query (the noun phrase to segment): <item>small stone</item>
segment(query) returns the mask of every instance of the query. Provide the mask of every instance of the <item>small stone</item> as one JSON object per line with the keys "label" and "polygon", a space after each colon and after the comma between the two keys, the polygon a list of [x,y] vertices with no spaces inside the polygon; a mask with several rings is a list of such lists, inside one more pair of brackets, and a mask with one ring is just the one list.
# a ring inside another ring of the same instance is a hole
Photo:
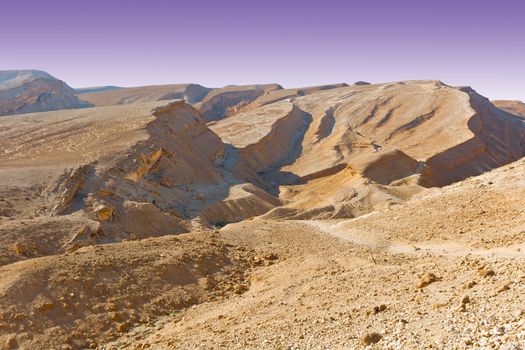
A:
{"label": "small stone", "polygon": [[278,258],[279,257],[275,254],[273,253],[269,253],[264,256],[264,259],[269,260],[277,260]]}
{"label": "small stone", "polygon": [[478,272],[480,276],[485,277],[494,276],[495,274],[495,272],[493,270],[489,269],[482,269],[478,271]]}
{"label": "small stone", "polygon": [[44,312],[48,311],[54,308],[55,305],[54,304],[52,301],[47,301],[38,305],[37,308],[39,311]]}
{"label": "small stone", "polygon": [[505,283],[501,285],[496,289],[497,294],[498,293],[500,293],[510,290],[510,283]]}
{"label": "small stone", "polygon": [[126,321],[127,322],[125,322],[118,324],[117,329],[117,331],[122,332],[124,332],[129,328],[130,324],[130,323]]}
{"label": "small stone", "polygon": [[475,281],[470,281],[466,286],[466,288],[470,289],[474,287],[476,284],[477,286],[477,282]]}
{"label": "small stone", "polygon": [[110,315],[111,320],[114,321],[120,321],[122,318],[121,314],[117,312],[111,312]]}
{"label": "small stone", "polygon": [[379,305],[381,306],[375,306],[373,310],[374,314],[378,314],[378,313],[386,310],[387,308],[388,307],[384,304]]}
{"label": "small stone", "polygon": [[505,331],[503,327],[494,327],[492,330],[492,334],[495,335],[502,335],[506,332]]}
{"label": "small stone", "polygon": [[419,288],[423,288],[432,283],[437,281],[438,279],[436,275],[432,273],[426,272],[416,283],[416,287]]}
{"label": "small stone", "polygon": [[373,332],[365,335],[361,338],[361,342],[362,344],[367,346],[369,345],[378,343],[382,338],[382,335],[378,334],[380,333]]}
{"label": "small stone", "polygon": [[468,295],[466,296],[464,296],[461,301],[461,304],[464,305],[468,303],[470,303],[470,299]]}
{"label": "small stone", "polygon": [[237,294],[241,294],[247,290],[248,289],[246,285],[240,284],[236,284],[233,288],[234,292]]}

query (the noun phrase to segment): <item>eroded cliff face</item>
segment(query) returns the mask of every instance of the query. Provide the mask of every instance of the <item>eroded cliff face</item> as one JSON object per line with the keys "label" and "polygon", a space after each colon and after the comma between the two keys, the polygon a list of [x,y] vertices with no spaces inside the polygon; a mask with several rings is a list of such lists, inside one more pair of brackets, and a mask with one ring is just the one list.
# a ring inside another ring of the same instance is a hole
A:
{"label": "eroded cliff face", "polygon": [[74,90],[61,81],[43,72],[35,71],[0,71],[0,115],[10,115],[37,112],[65,109],[83,108],[92,106],[92,104],[79,100],[74,94]]}
{"label": "eroded cliff face", "polygon": [[[184,102],[136,104],[98,108],[90,112],[77,111],[31,115],[6,120],[0,127],[3,132],[3,176],[8,179],[13,169],[18,169],[18,180],[32,184],[35,207],[33,214],[18,213],[16,208],[0,208],[14,218],[21,215],[39,224],[47,220],[56,227],[57,218],[76,223],[86,221],[71,234],[63,224],[63,236],[44,253],[65,251],[96,243],[106,243],[186,232],[196,225],[212,226],[243,220],[265,214],[272,218],[337,218],[358,216],[384,206],[400,203],[427,187],[447,185],[513,161],[525,154],[523,118],[499,110],[472,90],[454,88],[437,81],[413,81],[397,83],[328,88],[256,107],[207,124],[197,109]],[[22,231],[9,237],[9,245],[17,243]],[[5,259],[10,262],[14,255],[9,253]]]}
{"label": "eroded cliff face", "polygon": [[64,209],[60,212],[72,211],[80,207],[90,219],[100,222],[99,240],[106,242],[188,232],[189,221],[197,217],[205,207],[226,197],[232,184],[242,181],[233,176],[228,170],[220,167],[227,157],[225,146],[219,138],[205,126],[195,109],[181,101],[155,109],[152,113],[153,119],[144,126],[145,138],[135,144],[124,153],[117,154],[103,164],[98,164],[91,177],[84,179],[81,186],[76,186],[77,181],[75,177],[69,177],[67,181],[75,183],[69,186],[76,189],[73,200],[71,195],[67,195],[65,200],[58,201],[60,207],[69,199],[69,209]]}
{"label": "eroded cliff face", "polygon": [[[185,342],[190,348],[201,346],[218,333],[204,325],[200,330],[201,338],[195,341],[193,329],[209,323],[211,313],[224,330],[231,329],[231,320],[222,315],[236,309],[239,324],[249,324],[256,311],[263,322],[285,319],[278,329],[290,322],[285,316],[302,307],[314,325],[328,292],[343,290],[341,308],[325,313],[326,319],[342,313],[355,312],[355,319],[370,318],[361,308],[378,300],[362,300],[362,289],[388,288],[405,298],[387,308],[402,313],[413,300],[413,291],[405,292],[417,269],[442,260],[441,270],[456,273],[452,290],[461,291],[474,270],[458,255],[458,247],[448,245],[451,236],[465,246],[466,255],[481,247],[496,248],[513,259],[524,254],[507,245],[523,243],[523,160],[475,178],[460,180],[505,164],[523,155],[524,118],[501,111],[470,89],[457,89],[436,81],[414,81],[387,84],[343,86],[306,92],[273,90],[248,103],[240,102],[220,111],[221,119],[206,124],[197,109],[182,101],[135,103],[112,106],[8,116],[0,119],[0,222],[0,343],[12,348],[38,347],[95,348],[119,339],[129,346],[162,315],[174,312],[196,322],[161,322],[144,346],[173,345],[174,336],[191,334]],[[319,289],[317,299],[309,299],[315,307],[295,304],[268,321],[268,307],[285,293],[296,292],[299,301],[312,286]],[[284,220],[338,219],[358,218],[340,223]],[[514,279],[520,267],[497,277],[503,282]],[[494,298],[493,282],[475,288],[485,288],[484,295]],[[438,285],[432,296],[451,298]],[[365,284],[340,289],[348,280]],[[224,344],[237,345],[225,331]],[[476,251],[487,258],[496,250]],[[345,299],[353,291],[351,308]],[[426,187],[455,183],[450,186],[430,189]],[[509,301],[498,291],[503,306]],[[353,241],[348,244],[327,234]],[[447,242],[436,247],[436,238]],[[425,309],[411,315],[417,319]],[[472,203],[486,203],[482,209]],[[169,327],[181,327],[171,334]]]}
{"label": "eroded cliff face", "polygon": [[426,187],[441,187],[464,179],[471,176],[476,176],[490,170],[517,160],[525,155],[525,119],[496,108],[491,102],[471,89],[467,88],[462,90],[469,95],[472,108],[475,113],[468,123],[468,127],[473,132],[473,137],[463,143],[451,148],[428,159],[420,180],[421,184]]}
{"label": "eroded cliff face", "polygon": [[[4,244],[0,250],[5,252],[2,262],[6,263],[38,256],[62,253],[88,245],[138,239],[187,232],[194,226],[208,226],[242,220],[262,214],[280,204],[279,200],[257,186],[265,185],[255,172],[238,154],[238,150],[226,144],[205,125],[196,109],[181,100],[165,105],[157,103],[116,106],[98,108],[96,113],[78,111],[64,111],[54,114],[30,114],[6,120],[0,129],[4,132],[2,144],[7,151],[2,154],[5,182],[28,183],[29,198],[25,205],[28,209],[25,213],[7,207],[3,212],[13,219],[27,219],[30,224],[3,236]],[[47,225],[54,228],[53,243],[46,249],[34,250],[23,236],[37,225]],[[14,168],[19,169],[18,177],[10,178],[9,171]],[[10,246],[16,246],[25,254],[17,254]],[[21,142],[25,144],[25,148],[16,147]]]}
{"label": "eroded cliff face", "polygon": [[[509,163],[524,156],[523,140],[524,124],[522,118],[503,112],[472,90],[450,87],[438,81],[412,81],[397,83],[343,87],[273,103],[231,116],[211,126],[224,140],[240,148],[240,153],[261,176],[276,186],[274,193],[278,193],[286,208],[297,218],[297,210],[317,216],[340,216],[342,212],[338,207],[344,204],[346,215],[350,216],[372,210],[378,205],[397,203],[427,187],[446,185]],[[282,217],[288,211],[281,208],[278,216]],[[347,188],[352,190],[348,195],[340,196]],[[355,179],[347,184],[348,176]],[[290,104],[295,112],[290,114]],[[318,192],[323,191],[324,199]]]}
{"label": "eroded cliff face", "polygon": [[198,104],[196,106],[200,113],[203,120],[207,122],[219,120],[229,115],[237,112],[243,106],[258,98],[260,96],[268,92],[282,89],[281,85],[273,84],[269,84],[265,85],[230,86],[213,90]]}

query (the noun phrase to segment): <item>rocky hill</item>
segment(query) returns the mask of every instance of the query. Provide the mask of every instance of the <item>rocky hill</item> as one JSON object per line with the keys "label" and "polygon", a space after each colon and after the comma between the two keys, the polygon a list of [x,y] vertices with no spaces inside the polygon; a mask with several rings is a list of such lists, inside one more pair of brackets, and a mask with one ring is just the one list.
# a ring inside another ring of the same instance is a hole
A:
{"label": "rocky hill", "polygon": [[438,81],[412,81],[396,83],[344,87],[292,98],[253,109],[222,120],[210,126],[224,141],[238,148],[240,156],[264,178],[274,186],[274,190],[286,204],[268,215],[276,217],[341,217],[362,214],[377,205],[396,203],[425,187],[442,186],[473,176],[520,158],[525,154],[524,139],[525,126],[524,119],[495,108],[489,101],[470,89],[450,87]]}
{"label": "rocky hill", "polygon": [[93,106],[92,104],[79,100],[75,95],[75,91],[64,82],[53,77],[47,73],[41,71],[31,70],[11,70],[7,71],[0,71],[0,115],[9,115],[65,109],[81,108]]}
{"label": "rocky hill", "polygon": [[[381,84],[336,85],[288,90],[273,84],[216,89],[195,103],[159,99],[167,90],[160,88],[111,90],[88,94],[112,105],[101,107],[25,114],[0,118],[0,254],[0,343],[6,348],[217,348],[261,348],[263,343],[273,347],[386,348],[459,347],[467,343],[496,348],[523,339],[523,315],[510,312],[520,308],[523,231],[523,178],[525,147],[525,118],[499,109],[472,89],[452,87],[439,81],[410,81]],[[5,78],[5,86],[19,85],[25,78]],[[178,93],[188,93],[186,84]]]}

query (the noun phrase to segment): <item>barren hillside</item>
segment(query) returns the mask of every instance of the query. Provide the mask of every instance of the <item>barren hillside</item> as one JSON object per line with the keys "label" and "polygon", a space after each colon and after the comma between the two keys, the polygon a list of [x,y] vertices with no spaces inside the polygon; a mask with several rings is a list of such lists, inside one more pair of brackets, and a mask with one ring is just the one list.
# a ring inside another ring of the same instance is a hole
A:
{"label": "barren hillside", "polygon": [[323,220],[279,221],[258,219],[229,225],[221,230],[221,235],[233,243],[253,249],[261,256],[272,253],[277,263],[268,266],[264,260],[248,274],[249,288],[241,295],[225,300],[211,301],[160,319],[154,326],[141,326],[106,348],[132,348],[144,346],[155,348],[233,348],[256,349],[264,348],[405,349],[435,348],[442,349],[499,348],[518,348],[525,341],[523,305],[523,278],[525,213],[523,196],[525,163],[521,160],[496,171],[441,189],[433,189],[412,199],[406,204],[396,205],[365,217],[351,220]]}
{"label": "barren hillside", "polygon": [[230,114],[234,113],[240,108],[246,104],[269,92],[283,89],[280,85],[274,84],[268,84],[264,85],[229,86],[228,86],[211,91],[201,102],[196,105],[203,119],[208,122],[221,119]]}
{"label": "barren hillside", "polygon": [[483,172],[520,158],[524,153],[525,124],[523,119],[495,108],[490,102],[472,90],[451,87],[437,81],[414,81],[408,82],[344,87],[269,104],[219,121],[209,126],[225,141],[240,149],[239,154],[266,179],[276,187],[275,191],[286,204],[271,213],[272,217],[346,217],[368,211],[380,203],[400,201],[424,187],[443,186]]}
{"label": "barren hillside", "polygon": [[525,119],[499,109],[470,88],[455,88],[438,81],[410,81],[384,84],[343,84],[286,90],[275,84],[216,89],[189,102],[188,85],[113,90],[84,94],[100,107],[9,116],[0,118],[0,246],[0,345],[6,348],[115,349],[204,349],[329,348],[333,349],[512,348],[525,342],[522,275],[525,223],[524,181]]}
{"label": "barren hillside", "polygon": [[33,70],[19,70],[17,71],[0,71],[0,116],[55,110],[89,107],[91,104],[79,100],[74,94],[74,90],[62,81],[55,78],[45,72]]}

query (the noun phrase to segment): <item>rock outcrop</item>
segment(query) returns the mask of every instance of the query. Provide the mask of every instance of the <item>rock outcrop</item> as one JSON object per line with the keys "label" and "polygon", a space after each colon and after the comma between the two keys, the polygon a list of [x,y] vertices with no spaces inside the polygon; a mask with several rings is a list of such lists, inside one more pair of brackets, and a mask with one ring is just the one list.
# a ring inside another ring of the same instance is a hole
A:
{"label": "rock outcrop", "polygon": [[429,158],[426,162],[426,167],[419,182],[425,187],[444,186],[471,176],[476,176],[495,168],[519,159],[525,154],[525,118],[521,118],[497,108],[486,99],[469,88],[463,89],[469,96],[472,109],[474,113],[468,123],[469,130],[473,133],[473,137],[462,143]]}
{"label": "rock outcrop", "polygon": [[92,106],[92,104],[81,101],[74,95],[75,91],[65,83],[44,72],[31,70],[20,70],[18,71],[0,71],[0,116],[65,109],[83,108]]}
{"label": "rock outcrop", "polygon": [[219,120],[231,114],[233,114],[245,105],[256,99],[260,96],[268,92],[282,89],[281,85],[273,84],[269,84],[265,85],[228,86],[223,88],[215,89],[208,94],[200,103],[195,106],[199,111],[204,121],[209,122]]}
{"label": "rock outcrop", "polygon": [[[54,221],[61,217],[67,221],[70,216],[86,219],[86,224],[98,223],[96,228],[72,237],[65,225],[55,233],[62,236],[62,244],[54,247],[54,253],[88,244],[113,242],[187,232],[194,220],[206,225],[237,221],[262,214],[281,203],[258,186],[265,186],[252,168],[237,155],[237,151],[224,143],[202,121],[197,110],[181,100],[166,105],[162,102],[117,106],[101,107],[87,113],[82,110],[34,114],[7,118],[0,128],[3,132],[2,147],[7,151],[0,155],[6,182],[29,183],[31,197],[25,205],[32,210],[27,217],[38,216],[40,221]],[[11,178],[9,172],[11,168],[24,169],[16,174],[17,178]],[[5,213],[16,216],[16,210],[6,209]],[[8,241],[13,244],[18,238],[12,237]],[[20,142],[25,144],[24,148],[16,147]]]}

